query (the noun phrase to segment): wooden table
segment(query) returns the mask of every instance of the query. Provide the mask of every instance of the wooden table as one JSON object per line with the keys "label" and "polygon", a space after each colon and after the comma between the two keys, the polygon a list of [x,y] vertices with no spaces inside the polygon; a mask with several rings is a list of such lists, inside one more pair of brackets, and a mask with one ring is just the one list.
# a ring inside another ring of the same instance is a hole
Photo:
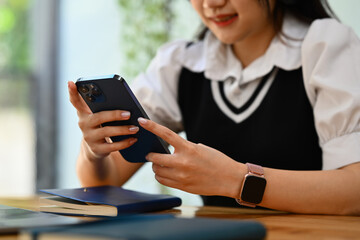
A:
{"label": "wooden table", "polygon": [[[323,215],[314,215],[294,214],[283,212],[267,210],[255,209],[224,208],[222,207],[198,207],[182,206],[174,209],[162,212],[160,213],[169,213],[184,217],[207,217],[227,219],[249,219],[256,220],[264,224],[267,230],[267,240],[289,240],[293,239],[297,240],[312,239],[310,240],[323,239],[340,240],[360,239],[360,216],[345,216]],[[0,199],[0,204],[34,210],[36,207],[36,198],[31,198],[27,199]],[[0,240],[6,239],[11,240],[20,239],[17,235],[0,236]]]}
{"label": "wooden table", "polygon": [[264,224],[267,230],[267,240],[289,240],[293,239],[298,240],[304,240],[309,239],[313,240],[320,239],[329,239],[333,240],[342,239],[350,240],[351,239],[360,239],[360,216],[345,216],[323,215],[316,215],[294,214],[276,211],[255,209],[221,208],[223,207],[185,207],[185,206],[178,209],[182,211],[180,215],[186,216],[209,217],[228,219],[251,219],[256,220]]}

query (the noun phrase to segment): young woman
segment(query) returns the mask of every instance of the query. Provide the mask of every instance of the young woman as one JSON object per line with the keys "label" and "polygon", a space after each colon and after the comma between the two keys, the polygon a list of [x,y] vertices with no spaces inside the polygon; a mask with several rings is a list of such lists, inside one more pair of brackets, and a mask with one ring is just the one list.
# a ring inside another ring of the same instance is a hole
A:
{"label": "young woman", "polygon": [[[170,155],[151,153],[146,157],[152,164],[156,180],[167,186],[202,195],[205,205],[234,206],[256,206],[301,213],[334,214],[360,214],[360,70],[360,42],[351,29],[330,18],[330,9],[320,0],[307,1],[297,0],[191,0],[192,4],[207,28],[200,40],[195,42],[177,41],[167,44],[160,49],[146,72],[138,76],[132,88],[152,120],[139,119],[140,126],[159,136],[175,148],[175,152]],[[132,145],[137,140],[133,138],[115,143],[106,142],[107,137],[136,133],[139,128],[135,126],[99,128],[100,123],[128,119],[130,113],[120,110],[92,114],[77,92],[74,83],[69,82],[70,100],[78,112],[79,122],[83,137],[77,168],[82,185],[89,186],[106,184],[123,185],[142,165],[124,161],[118,151]],[[187,135],[187,141],[175,133],[184,130]]]}

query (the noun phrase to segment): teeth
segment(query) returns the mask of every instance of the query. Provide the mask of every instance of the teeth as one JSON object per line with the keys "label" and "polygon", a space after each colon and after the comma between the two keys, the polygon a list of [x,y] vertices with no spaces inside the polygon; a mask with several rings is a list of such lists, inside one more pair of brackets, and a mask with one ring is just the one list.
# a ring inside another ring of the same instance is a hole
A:
{"label": "teeth", "polygon": [[236,16],[237,15],[233,15],[229,16],[221,18],[216,18],[215,21],[217,22],[221,22],[226,21]]}

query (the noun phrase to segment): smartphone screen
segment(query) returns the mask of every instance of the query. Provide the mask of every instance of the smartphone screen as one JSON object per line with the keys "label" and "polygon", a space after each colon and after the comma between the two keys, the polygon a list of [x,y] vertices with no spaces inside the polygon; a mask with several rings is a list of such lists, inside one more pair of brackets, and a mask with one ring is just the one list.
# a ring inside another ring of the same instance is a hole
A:
{"label": "smartphone screen", "polygon": [[130,120],[109,122],[102,125],[104,126],[129,125],[134,125],[139,127],[139,131],[135,134],[111,137],[112,142],[120,141],[133,136],[139,140],[128,148],[119,151],[125,159],[130,162],[146,162],[145,156],[150,152],[163,153],[170,153],[166,143],[160,138],[140,126],[137,120],[140,117],[150,119],[147,115],[137,99],[124,79],[118,75],[109,75],[107,76],[103,76],[87,78],[79,78],[76,83],[78,91],[93,113],[111,110],[125,110],[131,112]]}

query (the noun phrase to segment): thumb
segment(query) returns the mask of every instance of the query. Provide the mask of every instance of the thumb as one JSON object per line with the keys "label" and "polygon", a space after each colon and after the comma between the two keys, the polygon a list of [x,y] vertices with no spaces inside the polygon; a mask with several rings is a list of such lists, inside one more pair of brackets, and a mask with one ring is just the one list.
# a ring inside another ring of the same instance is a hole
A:
{"label": "thumb", "polygon": [[92,113],[90,109],[78,92],[75,83],[71,81],[68,81],[68,87],[69,95],[69,99],[73,106],[77,109],[78,113],[85,113],[89,114]]}

